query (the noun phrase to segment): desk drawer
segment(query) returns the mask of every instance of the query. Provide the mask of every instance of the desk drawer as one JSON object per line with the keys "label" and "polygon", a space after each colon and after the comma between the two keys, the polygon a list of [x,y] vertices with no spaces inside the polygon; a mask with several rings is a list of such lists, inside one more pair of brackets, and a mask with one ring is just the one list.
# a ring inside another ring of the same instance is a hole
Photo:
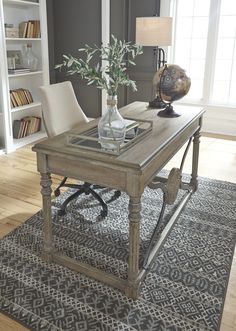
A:
{"label": "desk drawer", "polygon": [[53,156],[49,155],[47,162],[48,167],[48,171],[52,173],[77,179],[91,183],[100,185],[124,191],[126,186],[126,172],[120,170],[108,168],[103,165],[100,165],[95,162],[88,162],[82,161],[70,160],[57,156]]}

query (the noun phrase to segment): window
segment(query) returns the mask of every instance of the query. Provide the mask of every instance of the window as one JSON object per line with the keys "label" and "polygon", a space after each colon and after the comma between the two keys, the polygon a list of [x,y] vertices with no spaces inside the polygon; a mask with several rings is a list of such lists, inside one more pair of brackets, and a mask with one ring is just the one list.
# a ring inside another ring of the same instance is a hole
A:
{"label": "window", "polygon": [[236,104],[236,51],[235,47],[236,35],[236,4],[235,0],[221,0],[221,5],[219,15],[219,26],[217,38],[216,52],[215,61],[215,65],[214,80],[212,92],[212,101],[219,102],[224,99],[224,103]]}
{"label": "window", "polygon": [[[174,38],[169,61],[177,64],[184,68],[191,79],[192,84],[189,94],[185,97],[185,101],[214,106],[223,106],[236,107],[236,6],[236,0],[170,0],[169,15],[173,17],[174,25]],[[162,0],[162,3],[166,1]]]}

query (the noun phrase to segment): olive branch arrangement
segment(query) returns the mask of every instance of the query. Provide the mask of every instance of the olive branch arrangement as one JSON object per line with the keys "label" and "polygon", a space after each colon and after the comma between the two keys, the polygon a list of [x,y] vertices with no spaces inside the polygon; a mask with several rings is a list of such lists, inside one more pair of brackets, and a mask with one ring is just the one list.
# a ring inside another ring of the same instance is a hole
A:
{"label": "olive branch arrangement", "polygon": [[[111,43],[105,46],[98,47],[97,45],[91,46],[86,44],[84,48],[79,49],[79,52],[85,53],[85,60],[79,57],[77,58],[70,55],[63,55],[63,62],[54,67],[58,69],[65,67],[70,75],[78,74],[87,81],[87,85],[95,85],[97,88],[106,90],[107,94],[112,96],[117,95],[118,88],[120,85],[129,86],[135,91],[137,90],[135,81],[131,80],[126,73],[127,67],[130,65],[135,65],[134,58],[143,53],[141,45],[130,44],[132,43],[119,40],[112,35],[111,36]],[[100,61],[94,66],[92,66],[91,61],[99,54]],[[101,65],[105,63],[104,67]]]}

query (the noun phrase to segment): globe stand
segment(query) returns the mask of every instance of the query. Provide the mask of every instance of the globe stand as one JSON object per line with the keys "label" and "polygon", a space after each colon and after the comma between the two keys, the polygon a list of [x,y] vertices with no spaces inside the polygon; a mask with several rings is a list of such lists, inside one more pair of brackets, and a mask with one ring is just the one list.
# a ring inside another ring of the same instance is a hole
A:
{"label": "globe stand", "polygon": [[152,108],[162,109],[166,107],[166,103],[160,98],[161,97],[157,95],[155,99],[149,102],[149,107]]}
{"label": "globe stand", "polygon": [[181,115],[175,112],[172,105],[170,104],[172,103],[167,104],[162,101],[165,105],[165,109],[161,110],[163,111],[158,112],[157,116],[158,115],[160,117],[172,118],[181,116]]}

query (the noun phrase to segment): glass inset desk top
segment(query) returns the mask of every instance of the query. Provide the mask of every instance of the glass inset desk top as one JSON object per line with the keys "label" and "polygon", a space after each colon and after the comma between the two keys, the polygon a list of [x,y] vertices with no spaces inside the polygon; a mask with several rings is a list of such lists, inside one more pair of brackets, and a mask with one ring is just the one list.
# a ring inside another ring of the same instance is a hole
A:
{"label": "glass inset desk top", "polygon": [[103,149],[99,143],[98,130],[97,126],[83,132],[79,134],[73,133],[67,133],[67,145],[78,148],[93,150],[99,152],[115,155],[120,155],[124,151],[131,147],[134,143],[135,144],[152,130],[152,121],[144,120],[139,120],[127,118],[128,125],[126,128],[126,133],[124,143],[117,145],[117,151]]}

